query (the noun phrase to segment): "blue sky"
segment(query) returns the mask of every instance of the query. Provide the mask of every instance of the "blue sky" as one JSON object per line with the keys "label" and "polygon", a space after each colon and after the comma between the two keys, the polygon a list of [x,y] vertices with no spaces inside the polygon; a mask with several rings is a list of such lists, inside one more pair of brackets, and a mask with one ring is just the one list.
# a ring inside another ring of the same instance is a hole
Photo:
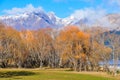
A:
{"label": "blue sky", "polygon": [[97,10],[101,9],[99,10],[103,10],[107,12],[105,13],[119,13],[120,9],[120,0],[0,0],[0,15],[8,14],[8,11],[15,11],[15,10],[18,11],[16,9],[14,10],[11,9],[17,8],[18,9],[22,9],[29,5],[30,5],[35,8],[41,7],[44,11],[48,12],[52,12],[51,11],[55,13],[58,17],[66,17],[70,15],[76,11],[77,10],[83,10],[87,8],[88,9],[90,8],[91,10],[91,8],[97,11]]}

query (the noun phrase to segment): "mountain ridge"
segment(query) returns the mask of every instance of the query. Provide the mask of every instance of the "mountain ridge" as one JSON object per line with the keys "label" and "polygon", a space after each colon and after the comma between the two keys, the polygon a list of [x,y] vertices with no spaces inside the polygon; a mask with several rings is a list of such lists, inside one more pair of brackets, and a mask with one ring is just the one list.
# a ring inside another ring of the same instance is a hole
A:
{"label": "mountain ridge", "polygon": [[21,28],[26,29],[30,29],[35,30],[41,28],[49,27],[54,28],[61,28],[68,25],[77,25],[75,26],[87,25],[89,27],[95,26],[99,26],[114,30],[117,29],[115,30],[120,30],[119,28],[120,22],[119,24],[120,20],[120,14],[111,14],[104,16],[100,17],[96,18],[98,17],[93,17],[93,15],[89,16],[85,16],[77,15],[79,16],[73,15],[71,15],[65,18],[60,18],[55,15],[54,12],[47,13],[43,11],[39,10],[41,11],[34,11],[26,13],[13,15],[0,16],[0,22],[1,20],[4,24],[9,25],[18,30],[23,29]]}

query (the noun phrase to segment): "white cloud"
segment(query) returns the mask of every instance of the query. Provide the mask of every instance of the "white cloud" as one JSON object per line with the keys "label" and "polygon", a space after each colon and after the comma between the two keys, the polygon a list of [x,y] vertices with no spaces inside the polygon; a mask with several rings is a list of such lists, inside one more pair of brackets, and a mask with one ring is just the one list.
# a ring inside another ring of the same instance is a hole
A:
{"label": "white cloud", "polygon": [[106,15],[106,11],[102,9],[98,9],[88,8],[84,8],[86,9],[75,10],[73,14],[70,16],[74,16],[77,20],[78,17],[78,19],[89,18],[91,20],[93,20],[94,18],[94,20],[98,18],[100,18]]}
{"label": "white cloud", "polygon": [[45,11],[41,8],[43,7],[38,7],[36,8],[31,4],[27,5],[26,7],[22,8],[13,8],[10,10],[4,10],[3,12],[6,14],[12,15],[21,14],[27,12],[40,11]]}
{"label": "white cloud", "polygon": [[120,6],[120,0],[109,0],[109,3],[113,5],[117,5],[116,4]]}
{"label": "white cloud", "polygon": [[94,26],[92,25],[97,26],[109,27],[110,25],[109,21],[107,17],[105,17],[107,14],[106,10],[102,9],[98,9],[88,8],[84,8],[86,9],[82,9],[74,11],[74,12],[75,13],[71,14],[71,17],[77,19],[78,20],[82,19],[86,19],[89,21],[87,23],[89,24],[87,25]]}

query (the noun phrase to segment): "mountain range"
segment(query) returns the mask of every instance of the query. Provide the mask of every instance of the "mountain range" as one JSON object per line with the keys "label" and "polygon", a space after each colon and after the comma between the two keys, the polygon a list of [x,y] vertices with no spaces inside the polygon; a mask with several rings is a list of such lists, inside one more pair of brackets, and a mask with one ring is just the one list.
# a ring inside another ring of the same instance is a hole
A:
{"label": "mountain range", "polygon": [[97,27],[97,26],[106,28],[114,30],[120,30],[120,26],[119,28],[120,22],[120,14],[110,14],[99,17],[97,17],[97,15],[93,17],[93,15],[89,16],[75,15],[71,15],[65,18],[60,18],[56,16],[53,12],[46,13],[46,12],[40,10],[40,11],[25,12],[25,13],[13,15],[8,15],[0,16],[0,21],[7,25],[11,26],[16,29],[18,30],[22,29],[26,29],[35,30],[37,29],[49,27],[59,29],[57,28],[61,28],[68,25],[75,25],[80,27],[81,28],[88,28]]}

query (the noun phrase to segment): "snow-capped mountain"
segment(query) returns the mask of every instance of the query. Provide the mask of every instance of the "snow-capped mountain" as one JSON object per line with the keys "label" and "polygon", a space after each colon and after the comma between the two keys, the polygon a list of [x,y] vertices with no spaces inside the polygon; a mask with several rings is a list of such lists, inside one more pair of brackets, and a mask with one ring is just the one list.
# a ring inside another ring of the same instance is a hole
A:
{"label": "snow-capped mountain", "polygon": [[70,17],[65,18],[62,20],[62,24],[64,24],[64,26],[69,25],[76,25],[81,27],[79,28],[88,27],[90,28],[95,27],[101,27],[106,28],[110,30],[120,30],[120,25],[119,27],[120,23],[120,14],[109,14],[107,15],[106,15],[99,17],[99,14],[97,17],[97,14],[95,18],[95,16],[93,17],[89,16],[85,17],[87,16],[81,17],[77,16],[79,17],[77,17],[73,15],[69,16]]}
{"label": "snow-capped mountain", "polygon": [[[41,11],[34,11],[26,13],[14,15],[0,16],[0,21],[1,21],[7,25],[11,26],[18,30],[23,29],[31,29],[35,30],[36,29],[48,27],[55,28],[59,28],[69,25],[76,25],[82,27],[80,26],[84,24],[87,25],[89,27],[95,26],[99,26],[111,29],[116,29],[120,30],[119,27],[120,29],[119,25],[120,25],[119,21],[120,23],[120,14],[112,14],[104,16],[99,17],[95,17],[98,15],[92,16],[87,16],[89,15],[85,16],[77,15],[78,16],[74,15],[70,15],[69,17],[64,18],[60,18],[56,16],[53,12],[47,13],[43,11],[39,10]],[[82,28],[84,27],[83,25]]]}
{"label": "snow-capped mountain", "polygon": [[16,15],[2,16],[1,15],[0,20],[4,23],[13,27],[16,29],[37,29],[47,27],[54,27],[55,25],[52,21],[48,16],[47,14],[41,11],[39,12],[35,12],[27,13]]}

